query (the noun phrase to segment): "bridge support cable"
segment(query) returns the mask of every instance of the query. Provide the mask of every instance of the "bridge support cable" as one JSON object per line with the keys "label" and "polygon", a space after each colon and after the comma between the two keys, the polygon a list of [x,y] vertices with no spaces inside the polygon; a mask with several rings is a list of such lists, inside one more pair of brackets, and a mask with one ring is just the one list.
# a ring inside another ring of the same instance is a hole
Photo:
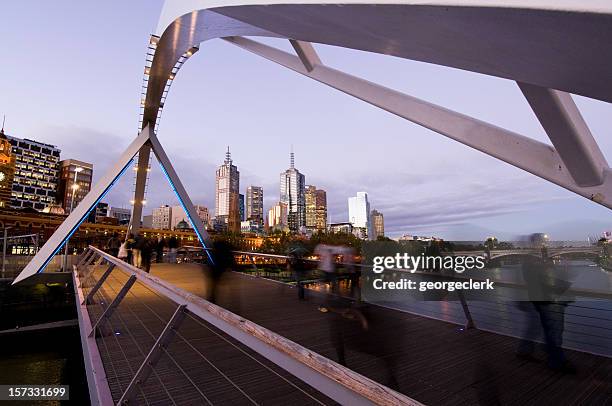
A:
{"label": "bridge support cable", "polygon": [[[588,175],[578,183],[557,150],[552,146],[522,135],[408,95],[321,64],[313,64],[305,58],[302,51],[297,51],[301,57],[244,37],[231,36],[222,38],[230,43],[310,78],[454,140],[540,177],[607,207],[612,209],[612,170],[607,166],[603,168],[602,183],[588,185]],[[585,149],[593,148],[587,140],[582,143]],[[565,103],[565,108],[569,113],[570,105]],[[303,44],[296,49],[303,50]],[[602,163],[596,158],[595,163]],[[572,160],[572,168],[576,167]]]}

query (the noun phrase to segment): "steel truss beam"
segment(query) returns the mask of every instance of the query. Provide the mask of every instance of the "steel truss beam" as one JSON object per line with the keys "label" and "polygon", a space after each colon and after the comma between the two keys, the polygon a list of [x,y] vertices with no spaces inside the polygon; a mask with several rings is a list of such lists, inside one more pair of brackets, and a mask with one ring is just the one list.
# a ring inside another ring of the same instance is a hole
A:
{"label": "steel truss beam", "polygon": [[[479,120],[329,67],[322,64],[310,44],[299,41],[291,41],[298,56],[243,37],[224,37],[226,41],[308,77],[431,130],[540,177],[612,209],[612,171],[609,167],[569,96],[564,96],[562,92],[550,93],[557,98],[556,112],[548,113],[541,106],[548,100],[535,100],[537,96],[527,97],[554,143],[558,146],[563,156],[552,146]],[[556,113],[565,117],[565,124],[549,125],[546,119]],[[575,146],[579,146],[579,157],[570,158]],[[580,163],[581,157],[589,157],[588,162]],[[566,140],[566,134],[570,134],[570,139]]]}
{"label": "steel truss beam", "polygon": [[90,191],[58,228],[24,269],[13,282],[14,284],[43,270],[71,236],[86,219],[88,215],[97,205],[131,164],[135,155],[149,139],[150,126],[146,126],[123,153],[115,164]]}
{"label": "steel truss beam", "polygon": [[[151,126],[147,125],[139,135],[128,147],[115,164],[93,188],[57,229],[14,281],[13,285],[37,273],[42,272],[53,257],[84,221],[93,209],[131,165],[137,153],[141,158],[152,150],[160,163],[163,172],[184,209],[200,241],[205,248],[209,245],[209,238],[204,225],[198,216],[194,206],[188,194],[161,144],[154,133]],[[96,263],[96,257],[101,264],[103,257],[99,257],[94,253],[83,255],[79,264],[86,268],[91,265]],[[144,170],[145,176],[148,165],[148,157]],[[213,260],[208,249],[207,254],[210,260]]]}

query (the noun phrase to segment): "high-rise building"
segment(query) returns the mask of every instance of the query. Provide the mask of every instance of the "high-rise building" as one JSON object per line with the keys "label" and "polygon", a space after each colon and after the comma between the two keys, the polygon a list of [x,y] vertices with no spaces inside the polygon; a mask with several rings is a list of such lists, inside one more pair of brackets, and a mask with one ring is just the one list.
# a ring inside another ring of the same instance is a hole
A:
{"label": "high-rise building", "polygon": [[164,205],[158,208],[154,208],[152,214],[153,217],[152,222],[152,228],[161,230],[166,229],[171,229],[172,211],[172,206]]}
{"label": "high-rise building", "polygon": [[278,202],[276,205],[269,209],[268,216],[268,225],[270,229],[275,229],[284,231],[288,226],[288,205],[282,202]]}
{"label": "high-rise building", "polygon": [[109,211],[109,217],[113,217],[118,219],[119,224],[125,225],[129,224],[131,217],[131,209],[127,208],[125,208],[111,207]]}
{"label": "high-rise building", "polygon": [[58,191],[58,202],[68,215],[71,211],[71,206],[75,209],[89,192],[91,188],[93,172],[93,164],[72,159],[69,159],[60,161],[60,169]]}
{"label": "high-rise building", "polygon": [[239,171],[232,161],[230,152],[228,147],[225,161],[216,171],[215,215],[217,224],[225,224],[227,231],[236,232],[240,232],[239,195]]}
{"label": "high-rise building", "polygon": [[287,209],[288,227],[291,232],[297,232],[306,225],[305,194],[305,176],[295,168],[294,153],[290,153],[290,168],[280,174],[280,202],[287,204]]}
{"label": "high-rise building", "polygon": [[245,195],[243,194],[239,194],[239,217],[241,222],[245,220]]}
{"label": "high-rise building", "polygon": [[306,228],[312,231],[322,231],[326,230],[327,224],[327,209],[326,192],[321,189],[317,189],[316,186],[308,185],[305,189],[306,222]]}
{"label": "high-rise building", "polygon": [[57,195],[60,150],[55,146],[27,139],[21,139],[13,137],[7,137],[12,145],[12,153],[15,157],[15,170],[12,188],[11,206],[18,209],[23,208],[32,208],[41,211],[46,207],[55,203]]}
{"label": "high-rise building", "polygon": [[348,198],[349,222],[354,226],[352,227],[361,229],[362,238],[369,238],[371,232],[370,219],[370,206],[366,192],[358,192],[356,196]]}
{"label": "high-rise building", "polygon": [[382,213],[374,209],[371,213],[370,219],[373,230],[372,235],[371,233],[371,238],[375,240],[379,237],[384,237],[384,217]]}
{"label": "high-rise building", "polygon": [[263,188],[256,186],[248,186],[246,193],[246,220],[255,221],[261,227],[263,227],[264,221],[263,194]]}
{"label": "high-rise building", "polygon": [[4,124],[0,132],[0,208],[5,208],[10,207],[12,196],[12,188],[15,169],[15,157],[13,153],[11,144],[4,132]]}

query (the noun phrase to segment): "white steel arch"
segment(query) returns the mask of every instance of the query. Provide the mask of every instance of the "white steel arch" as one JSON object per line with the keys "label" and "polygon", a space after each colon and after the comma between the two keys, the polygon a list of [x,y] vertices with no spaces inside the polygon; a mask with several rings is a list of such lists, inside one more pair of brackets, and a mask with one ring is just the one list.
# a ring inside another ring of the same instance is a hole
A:
{"label": "white steel arch", "polygon": [[[309,0],[230,0],[166,0],[157,30],[160,39],[147,90],[143,123],[156,121],[163,89],[177,60],[203,41],[221,38],[300,73],[527,171],[612,209],[612,171],[569,93],[573,93],[605,101],[612,102],[612,81],[608,80],[612,64],[612,4],[604,0],[530,0],[427,0],[379,1],[351,0],[333,4]],[[335,70],[323,65],[308,41],[385,54],[483,73],[516,81],[552,141],[552,146]],[[298,57],[248,39],[243,36],[265,36],[290,39]],[[143,191],[146,177],[143,173],[137,182]],[[137,194],[135,202],[144,200]]]}

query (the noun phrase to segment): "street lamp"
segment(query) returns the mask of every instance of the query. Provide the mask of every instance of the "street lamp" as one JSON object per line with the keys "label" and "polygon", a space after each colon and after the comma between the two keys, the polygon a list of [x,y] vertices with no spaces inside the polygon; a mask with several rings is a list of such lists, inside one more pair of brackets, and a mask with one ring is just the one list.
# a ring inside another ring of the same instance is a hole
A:
{"label": "street lamp", "polygon": [[[71,195],[70,214],[72,213],[74,206],[74,198],[79,188],[77,181],[77,175],[85,169],[81,167],[76,167],[74,170],[74,178],[73,183],[71,186],[72,191]],[[65,244],[64,259],[62,269],[67,272],[68,258],[68,251],[69,239],[67,239]]]}

